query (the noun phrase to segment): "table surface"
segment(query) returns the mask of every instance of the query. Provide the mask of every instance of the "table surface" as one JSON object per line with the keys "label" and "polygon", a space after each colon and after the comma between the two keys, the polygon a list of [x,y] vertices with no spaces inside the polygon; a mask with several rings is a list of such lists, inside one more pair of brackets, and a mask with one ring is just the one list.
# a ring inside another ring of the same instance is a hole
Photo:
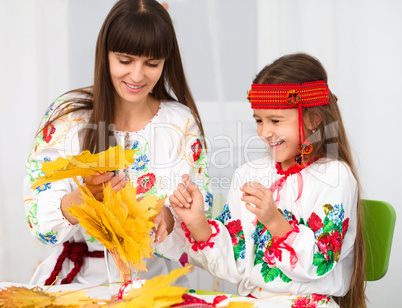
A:
{"label": "table surface", "polygon": [[[228,296],[230,302],[241,302],[248,301],[253,302],[255,308],[280,308],[289,307],[280,304],[274,303],[268,300],[261,300],[255,301],[254,299],[231,294],[190,289],[188,294],[198,297],[208,302],[208,303],[212,303],[215,297],[219,295],[224,295]],[[87,296],[95,298],[109,300],[111,297],[111,290],[109,286],[99,286],[80,284],[71,284],[66,285],[44,286],[38,286],[47,292],[52,293],[62,291],[66,291],[87,290]],[[0,282],[0,289],[2,289],[13,286],[30,288],[37,287],[33,285],[19,283],[9,282]]]}

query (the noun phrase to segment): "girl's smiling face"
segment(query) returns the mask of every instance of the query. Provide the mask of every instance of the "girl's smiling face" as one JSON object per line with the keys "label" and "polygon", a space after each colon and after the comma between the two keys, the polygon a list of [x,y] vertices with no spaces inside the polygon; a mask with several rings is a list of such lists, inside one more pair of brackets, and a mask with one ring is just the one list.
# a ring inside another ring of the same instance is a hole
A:
{"label": "girl's smiling face", "polygon": [[[274,160],[281,163],[283,170],[287,170],[294,162],[294,157],[300,153],[298,148],[299,140],[299,127],[298,108],[292,109],[253,109],[254,113],[253,117],[255,118],[257,125],[257,132],[260,138],[270,147]],[[306,139],[308,133],[306,130]],[[304,119],[305,123],[308,119]]]}

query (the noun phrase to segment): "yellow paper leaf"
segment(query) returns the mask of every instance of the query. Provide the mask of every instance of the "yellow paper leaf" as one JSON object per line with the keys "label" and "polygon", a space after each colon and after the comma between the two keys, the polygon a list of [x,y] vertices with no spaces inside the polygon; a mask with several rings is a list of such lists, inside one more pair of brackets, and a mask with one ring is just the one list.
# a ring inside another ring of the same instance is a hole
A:
{"label": "yellow paper leaf", "polygon": [[109,171],[121,170],[130,165],[134,162],[134,155],[136,150],[129,149],[125,150],[119,145],[118,146],[112,147],[105,151],[96,154],[92,154],[88,151],[85,151],[78,155],[73,156],[67,155],[66,159],[60,157],[54,161],[43,162],[42,165],[41,170],[45,175],[37,178],[31,187],[34,189],[46,183],[58,181],[63,179],[81,176],[83,178],[93,174],[103,173]]}

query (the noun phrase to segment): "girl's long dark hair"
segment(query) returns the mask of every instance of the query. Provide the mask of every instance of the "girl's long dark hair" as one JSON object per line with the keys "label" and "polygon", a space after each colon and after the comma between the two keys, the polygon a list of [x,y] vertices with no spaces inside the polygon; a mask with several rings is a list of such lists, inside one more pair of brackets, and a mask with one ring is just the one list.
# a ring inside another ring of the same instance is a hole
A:
{"label": "girl's long dark hair", "polygon": [[[358,186],[357,219],[354,261],[354,268],[349,292],[343,297],[334,298],[342,308],[356,308],[354,307],[366,308],[365,283],[365,250],[362,229],[362,218],[363,214],[360,202],[360,184],[356,168],[353,160],[349,143],[343,123],[336,97],[330,92],[328,105],[311,108],[303,108],[303,116],[309,115],[311,120],[318,113],[322,119],[321,123],[317,126],[319,140],[312,140],[313,144],[313,152],[311,156],[321,155],[329,158],[336,159],[345,163],[349,166],[357,182]],[[313,81],[323,80],[327,83],[327,74],[321,63],[315,58],[309,55],[300,53],[283,56],[264,68],[256,77],[253,82],[260,84],[295,83],[301,83]],[[336,143],[337,147],[331,146]]]}
{"label": "girl's long dark hair", "polygon": [[82,150],[88,150],[93,153],[99,152],[108,148],[114,140],[111,128],[114,120],[115,112],[115,91],[110,74],[108,55],[110,51],[140,56],[145,56],[158,59],[165,59],[162,75],[152,91],[152,95],[159,100],[174,100],[189,107],[202,134],[204,133],[200,117],[185,76],[175,32],[170,16],[164,7],[155,0],[120,0],[113,7],[107,16],[100,30],[96,44],[94,82],[92,87],[73,90],[67,93],[75,93],[79,98],[71,99],[60,105],[46,125],[69,113],[84,110],[91,110],[89,122],[93,128],[84,130]]}

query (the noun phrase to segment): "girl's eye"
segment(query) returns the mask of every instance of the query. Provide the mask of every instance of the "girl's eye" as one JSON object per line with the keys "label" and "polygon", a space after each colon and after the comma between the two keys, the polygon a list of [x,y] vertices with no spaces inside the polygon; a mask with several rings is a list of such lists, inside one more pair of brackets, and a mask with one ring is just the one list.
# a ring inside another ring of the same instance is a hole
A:
{"label": "girl's eye", "polygon": [[262,120],[260,119],[255,119],[255,120],[257,124],[262,123]]}
{"label": "girl's eye", "polygon": [[276,124],[279,123],[279,120],[276,120],[272,119],[272,121],[271,119],[272,123]]}

